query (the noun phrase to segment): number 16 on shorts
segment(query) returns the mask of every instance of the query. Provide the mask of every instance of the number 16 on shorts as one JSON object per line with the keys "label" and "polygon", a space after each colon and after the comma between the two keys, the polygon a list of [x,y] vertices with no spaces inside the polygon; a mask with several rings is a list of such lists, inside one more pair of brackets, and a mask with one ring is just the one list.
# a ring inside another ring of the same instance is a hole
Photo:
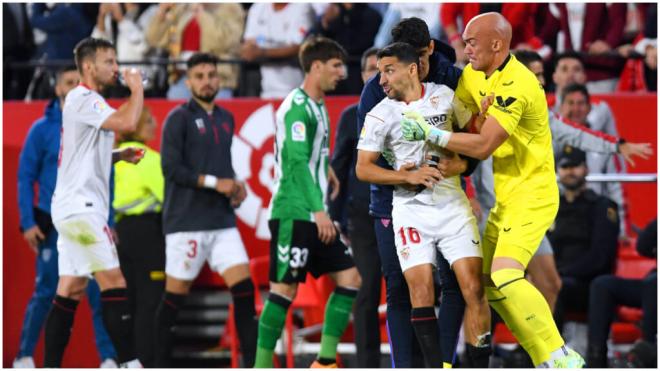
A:
{"label": "number 16 on shorts", "polygon": [[419,233],[416,228],[410,227],[400,227],[397,232],[397,250],[400,260],[407,260],[410,254],[410,250],[413,246],[411,245],[418,245],[421,241],[421,237]]}

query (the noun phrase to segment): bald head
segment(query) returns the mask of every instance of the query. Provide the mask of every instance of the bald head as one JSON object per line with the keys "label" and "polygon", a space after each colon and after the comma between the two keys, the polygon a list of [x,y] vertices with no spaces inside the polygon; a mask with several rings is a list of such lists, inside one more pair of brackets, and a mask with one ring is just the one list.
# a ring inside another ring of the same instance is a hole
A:
{"label": "bald head", "polygon": [[512,29],[510,23],[500,13],[492,12],[488,12],[477,16],[471,19],[467,25],[463,34],[463,38],[466,43],[466,47],[465,52],[469,59],[474,69],[486,72],[488,73],[497,68],[506,58],[509,54],[510,46],[512,35]]}

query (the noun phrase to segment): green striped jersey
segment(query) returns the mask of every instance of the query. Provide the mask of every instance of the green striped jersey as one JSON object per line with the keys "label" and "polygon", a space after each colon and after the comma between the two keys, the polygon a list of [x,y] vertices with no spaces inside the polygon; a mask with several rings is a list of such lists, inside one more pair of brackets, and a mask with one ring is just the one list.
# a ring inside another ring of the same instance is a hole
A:
{"label": "green striped jersey", "polygon": [[273,194],[270,205],[270,219],[292,219],[310,221],[314,221],[312,213],[325,209],[325,198],[327,187],[327,179],[329,148],[328,138],[329,128],[329,120],[327,111],[323,100],[316,102],[304,92],[303,88],[295,88],[285,99],[276,112],[275,165],[275,176]]}

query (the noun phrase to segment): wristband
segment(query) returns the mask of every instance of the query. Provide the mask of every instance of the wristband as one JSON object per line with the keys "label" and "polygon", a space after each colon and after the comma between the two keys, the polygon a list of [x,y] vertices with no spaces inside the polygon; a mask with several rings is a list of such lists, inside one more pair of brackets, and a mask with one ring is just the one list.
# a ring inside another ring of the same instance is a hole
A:
{"label": "wristband", "polygon": [[442,130],[434,127],[433,126],[429,132],[428,131],[427,137],[427,141],[432,143],[443,148],[447,146],[451,136],[451,131]]}
{"label": "wristband", "polygon": [[206,188],[212,189],[216,189],[217,181],[217,177],[216,177],[212,175],[205,175],[204,177],[203,186]]}

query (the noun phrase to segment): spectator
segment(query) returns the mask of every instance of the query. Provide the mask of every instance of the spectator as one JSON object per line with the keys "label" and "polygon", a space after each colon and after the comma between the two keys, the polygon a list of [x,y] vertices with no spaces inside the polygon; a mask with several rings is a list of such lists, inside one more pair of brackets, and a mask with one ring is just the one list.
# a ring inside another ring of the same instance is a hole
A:
{"label": "spectator", "polygon": [[299,3],[254,3],[248,11],[247,22],[240,54],[242,59],[249,62],[261,61],[261,98],[283,98],[293,89],[301,84],[303,80],[303,74],[298,64],[297,57],[299,48],[314,21],[314,10],[309,4]]}
{"label": "spectator", "polygon": [[3,3],[3,57],[4,61],[3,68],[3,96],[5,100],[14,99],[22,99],[24,98],[34,70],[30,68],[20,68],[12,69],[8,66],[13,63],[17,63],[26,62],[31,59],[35,47],[32,29],[28,18],[26,4],[18,3]]}
{"label": "spectator", "polygon": [[348,59],[346,63],[348,74],[347,79],[340,82],[332,95],[360,95],[364,83],[361,77],[360,60],[362,53],[372,46],[382,20],[381,15],[365,3],[331,3],[326,8],[323,14],[309,33],[323,35],[336,41],[348,52]]}
{"label": "spectator", "polygon": [[[591,368],[607,368],[607,340],[618,304],[642,309],[643,315],[641,324],[642,332],[642,339],[633,349],[632,353],[633,357],[626,357],[633,363],[632,367],[647,368],[657,368],[657,352],[656,348],[657,338],[657,269],[653,269],[642,279],[627,279],[611,275],[603,275],[594,280],[591,285],[589,300],[589,314],[587,366]],[[653,259],[657,259],[657,217],[645,227],[638,237],[637,250],[640,255]],[[640,356],[644,344],[650,350],[651,362],[646,361],[645,357]]]}
{"label": "spectator", "polygon": [[586,187],[586,177],[589,171],[585,153],[567,145],[559,156],[558,169],[559,181],[563,188],[557,216],[553,225],[547,233],[553,247],[557,269],[562,281],[562,286],[555,307],[554,316],[559,329],[561,330],[564,316],[568,312],[587,312],[589,286],[593,279],[601,275],[610,273],[613,268],[616,257],[618,226],[617,205],[606,197],[598,195]]}
{"label": "spectator", "polygon": [[115,197],[113,206],[116,211],[118,243],[117,250],[121,268],[127,283],[128,298],[135,321],[133,337],[138,358],[144,367],[154,367],[155,333],[153,323],[153,319],[164,290],[165,278],[165,240],[162,227],[162,207],[164,195],[164,180],[160,164],[160,155],[145,144],[155,137],[156,123],[148,107],[144,106],[134,133],[124,134],[120,139],[119,148],[133,147],[142,149],[145,153],[143,159],[136,165],[120,162],[115,164]]}
{"label": "spectator", "polygon": [[381,48],[392,42],[391,31],[401,19],[416,17],[422,19],[429,27],[429,31],[432,39],[440,39],[441,33],[440,20],[437,15],[440,14],[440,4],[436,3],[391,3],[386,12],[383,16],[383,20],[374,41],[374,47]]}
{"label": "spectator", "polygon": [[[588,118],[588,114],[591,108],[589,93],[584,85],[574,84],[564,87],[560,111],[560,115],[577,124],[591,128],[590,123]],[[625,203],[622,186],[619,182],[589,182],[588,187],[598,194],[610,198],[617,203],[619,216],[620,228],[620,233],[622,238],[626,236],[625,221]],[[587,157],[587,166],[593,173],[621,173],[620,168],[613,154],[609,153],[588,152]]]}
{"label": "spectator", "polygon": [[593,93],[605,93],[614,91],[622,68],[624,60],[620,58],[614,58],[613,51],[622,43],[627,11],[627,3],[585,3],[553,3],[548,5],[544,18],[544,22],[539,35],[545,43],[558,53],[572,51],[586,54],[585,61],[589,91]]}
{"label": "spectator", "polygon": [[536,50],[543,54],[547,48],[543,48],[542,40],[534,35],[534,17],[537,8],[537,4],[527,3],[505,3],[501,4],[489,3],[443,3],[441,7],[440,18],[443,30],[453,48],[455,49],[459,64],[466,65],[468,61],[464,53],[465,45],[462,38],[463,29],[471,19],[480,14],[490,12],[499,12],[510,22],[513,32],[511,43],[511,49],[517,49],[519,48]]}
{"label": "spectator", "polygon": [[618,48],[619,54],[628,59],[633,52],[644,57],[644,78],[646,87],[648,91],[657,91],[657,4],[653,3],[645,7],[645,22],[643,31],[641,34],[642,38],[636,41],[634,45],[628,44],[622,46]]}
{"label": "spectator", "polygon": [[[552,77],[555,88],[555,100],[549,100],[549,105],[554,112],[559,112],[562,99],[561,95],[563,91],[568,85],[578,83],[576,84],[585,85],[587,78],[582,60],[579,54],[574,52],[567,52],[556,56],[555,63],[555,68]],[[600,131],[613,136],[618,136],[615,119],[610,107],[605,101],[590,99],[591,108],[588,113],[587,120],[590,124],[592,130]]]}
{"label": "spectator", "polygon": [[[245,14],[241,5],[233,3],[201,4],[180,4],[164,3],[159,5],[158,10],[146,30],[146,42],[152,47],[168,50],[170,59],[186,59],[196,52],[210,53],[223,60],[235,60],[238,56],[241,35],[245,22]],[[220,87],[216,99],[231,98],[238,82],[238,66],[230,63],[222,63],[217,66],[220,80]],[[185,64],[172,69],[170,76],[170,87],[167,93],[167,99],[190,99],[192,96],[186,84]]]}

